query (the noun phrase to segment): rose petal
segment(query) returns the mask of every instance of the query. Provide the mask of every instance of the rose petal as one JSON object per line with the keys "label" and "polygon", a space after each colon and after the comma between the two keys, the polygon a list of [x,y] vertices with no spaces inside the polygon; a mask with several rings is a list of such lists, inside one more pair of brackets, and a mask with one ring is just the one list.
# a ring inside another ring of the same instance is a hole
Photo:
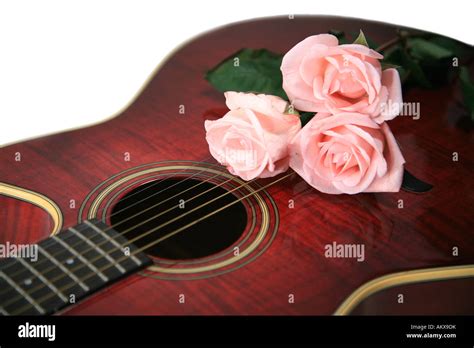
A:
{"label": "rose petal", "polygon": [[286,101],[276,96],[270,96],[262,94],[257,95],[249,93],[237,92],[229,91],[224,93],[226,99],[226,103],[227,107],[231,110],[235,110],[239,108],[245,109],[244,108],[259,112],[263,114],[272,115],[276,114],[280,114],[284,112],[288,104]]}
{"label": "rose petal", "polygon": [[403,177],[404,167],[405,160],[393,135],[389,127],[385,122],[381,126],[386,142],[384,154],[387,164],[387,172],[383,177],[375,178],[371,185],[367,188],[367,192],[398,192],[401,186]]}
{"label": "rose petal", "polygon": [[299,66],[299,72],[301,79],[307,84],[305,85],[311,86],[314,77],[320,75],[324,74],[324,70],[326,69],[326,63],[323,58],[328,55],[328,47],[325,45],[317,44],[312,46],[308,52],[304,56]]}
{"label": "rose petal", "polygon": [[396,69],[391,68],[383,71],[382,74],[382,84],[387,88],[388,92],[388,98],[387,103],[389,103],[388,108],[386,108],[386,112],[384,112],[383,117],[384,120],[390,120],[394,118],[399,114],[402,107],[403,100],[402,95],[401,83],[399,74]]}
{"label": "rose petal", "polygon": [[334,194],[346,193],[351,194],[362,192],[390,192],[399,190],[403,174],[403,166],[404,160],[393,136],[386,123],[378,126],[369,116],[353,113],[342,113],[337,115],[327,116],[327,114],[317,115],[296,135],[289,145],[290,157],[290,167],[312,186],[322,192]]}
{"label": "rose petal", "polygon": [[237,175],[245,180],[249,180],[259,177],[271,177],[287,170],[289,163],[288,142],[297,134],[301,127],[299,117],[295,115],[283,114],[288,103],[276,96],[259,95],[234,92],[227,92],[225,96],[228,105],[231,110],[220,119],[212,121],[206,121],[204,125],[206,132],[206,139],[209,145],[210,152],[217,161],[226,166],[230,173]]}

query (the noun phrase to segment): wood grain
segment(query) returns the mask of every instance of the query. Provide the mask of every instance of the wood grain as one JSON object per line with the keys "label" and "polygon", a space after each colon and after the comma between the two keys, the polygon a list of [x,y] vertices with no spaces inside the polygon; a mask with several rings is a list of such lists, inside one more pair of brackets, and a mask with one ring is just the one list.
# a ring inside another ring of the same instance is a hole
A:
{"label": "wood grain", "polygon": [[[267,251],[251,264],[224,275],[203,280],[181,281],[167,281],[136,275],[73,307],[67,314],[331,314],[352,291],[365,282],[391,272],[427,267],[474,263],[474,221],[472,210],[474,204],[473,163],[473,134],[458,127],[457,122],[463,111],[458,106],[454,85],[428,92],[414,89],[405,92],[405,101],[421,102],[421,118],[417,120],[401,116],[389,123],[405,157],[408,169],[416,176],[434,185],[433,191],[419,195],[405,192],[350,195],[327,195],[314,191],[296,175],[268,189],[278,207],[281,221],[277,237]],[[367,35],[380,44],[394,37],[397,28],[387,24],[335,17],[297,17],[292,20],[285,17],[264,19],[233,24],[205,34],[189,42],[176,51],[154,76],[136,100],[117,117],[103,124],[16,144],[0,149],[0,180],[44,194],[56,202],[62,209],[66,228],[77,223],[78,210],[69,208],[69,199],[75,199],[79,204],[94,187],[119,171],[146,163],[168,160],[188,160],[201,161],[210,157],[204,135],[203,120],[213,111],[224,108],[224,96],[212,88],[203,78],[206,71],[242,47],[264,48],[283,53],[305,37],[335,28],[349,32],[357,32],[362,28]],[[9,211],[0,222],[1,240],[23,241],[25,235],[32,241],[48,236],[45,228],[32,228],[31,218],[41,225],[49,218],[36,215],[26,216],[14,209],[2,199],[0,205]],[[324,256],[324,245],[334,243],[364,243],[366,255],[364,263],[349,259],[329,259]],[[14,152],[22,152],[22,162],[14,162]],[[186,294],[186,304],[178,303],[179,294]],[[452,162],[453,151],[459,153],[459,162]],[[295,209],[288,209],[289,199],[295,199]],[[459,247],[459,256],[452,256],[452,247]],[[125,162],[122,155],[130,152],[131,162]],[[288,303],[289,293],[295,296],[295,304]],[[185,105],[185,115],[179,114],[179,105]],[[404,209],[398,209],[398,200],[404,200]],[[14,122],[5,115],[4,122]]]}

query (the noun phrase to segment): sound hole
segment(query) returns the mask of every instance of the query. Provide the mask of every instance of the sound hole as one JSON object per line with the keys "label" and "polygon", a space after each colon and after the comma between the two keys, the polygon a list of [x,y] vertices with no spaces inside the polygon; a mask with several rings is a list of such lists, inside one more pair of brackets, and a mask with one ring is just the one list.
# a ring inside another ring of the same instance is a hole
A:
{"label": "sound hole", "polygon": [[[117,231],[124,233],[129,240],[137,238],[133,243],[138,247],[143,248],[162,237],[166,236],[189,224],[195,224],[154,245],[147,247],[146,251],[149,255],[169,259],[190,259],[203,257],[214,254],[227,248],[237,241],[245,229],[247,222],[247,215],[245,207],[240,201],[216,213],[216,210],[237,201],[237,197],[223,188],[211,183],[188,178],[180,179],[173,178],[162,180],[152,181],[136,188],[125,195],[112,209],[111,223]],[[212,214],[198,222],[195,222],[209,214]],[[203,206],[193,212],[192,209]]]}

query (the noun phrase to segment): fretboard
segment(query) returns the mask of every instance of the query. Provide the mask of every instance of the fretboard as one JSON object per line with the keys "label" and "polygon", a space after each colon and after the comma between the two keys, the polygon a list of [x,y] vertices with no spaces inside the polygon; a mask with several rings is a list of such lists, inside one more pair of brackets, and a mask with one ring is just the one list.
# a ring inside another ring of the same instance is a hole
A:
{"label": "fretboard", "polygon": [[85,297],[114,282],[149,265],[152,261],[143,253],[139,251],[117,232],[98,220],[94,219],[87,221],[66,230],[37,244],[37,259],[29,258],[12,258],[0,259],[0,315],[40,315],[51,314],[65,307],[76,303]]}

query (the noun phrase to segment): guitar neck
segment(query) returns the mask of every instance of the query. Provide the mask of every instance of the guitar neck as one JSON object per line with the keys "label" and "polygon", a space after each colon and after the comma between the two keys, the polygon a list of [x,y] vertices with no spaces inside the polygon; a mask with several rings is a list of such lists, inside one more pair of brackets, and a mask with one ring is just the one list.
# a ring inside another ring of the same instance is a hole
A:
{"label": "guitar neck", "polygon": [[40,315],[51,314],[84,298],[130,274],[139,271],[153,262],[144,254],[117,232],[98,220],[94,219],[85,221],[78,225],[63,231],[34,245],[29,246],[32,251],[30,257],[19,257],[4,259],[0,263],[0,315]]}

